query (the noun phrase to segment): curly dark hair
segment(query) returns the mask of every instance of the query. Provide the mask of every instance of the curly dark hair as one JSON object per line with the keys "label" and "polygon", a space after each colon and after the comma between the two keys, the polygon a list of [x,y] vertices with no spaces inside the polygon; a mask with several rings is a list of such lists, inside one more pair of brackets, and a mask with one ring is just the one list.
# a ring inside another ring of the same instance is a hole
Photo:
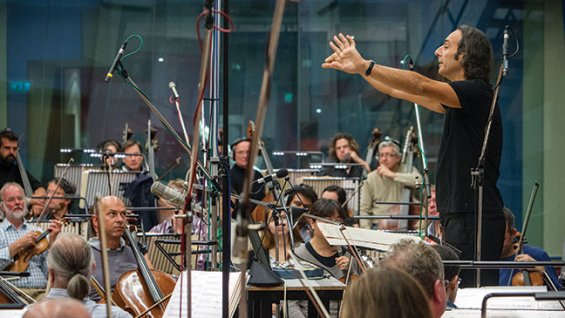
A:
{"label": "curly dark hair", "polygon": [[349,143],[351,150],[357,153],[359,153],[359,145],[351,135],[346,133],[337,133],[333,138],[330,144],[329,151],[329,155],[333,160],[338,161],[337,155],[336,154],[336,150],[335,146],[338,140],[342,139],[346,139]]}
{"label": "curly dark hair", "polygon": [[461,41],[460,41],[455,59],[458,60],[459,56],[463,55],[462,65],[464,70],[466,79],[480,79],[490,83],[490,77],[492,69],[493,60],[493,55],[491,43],[485,34],[477,28],[466,25],[461,25],[456,29],[461,31],[462,35]]}

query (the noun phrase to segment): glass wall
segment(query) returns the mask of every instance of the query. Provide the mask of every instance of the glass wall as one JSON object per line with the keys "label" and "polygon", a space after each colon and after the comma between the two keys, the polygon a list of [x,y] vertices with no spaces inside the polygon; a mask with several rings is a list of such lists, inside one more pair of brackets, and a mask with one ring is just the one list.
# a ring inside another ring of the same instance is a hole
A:
{"label": "glass wall", "polygon": [[[498,63],[501,57],[503,28],[508,24],[513,31],[510,49],[515,50],[514,37],[522,46],[509,63],[509,72],[501,87],[499,101],[502,112],[505,138],[499,184],[506,204],[521,218],[534,179],[545,183],[558,177],[545,172],[554,164],[543,152],[554,145],[548,144],[545,102],[556,93],[543,84],[550,64],[544,38],[550,34],[563,34],[563,1],[478,1],[450,0],[437,1],[381,0],[335,1],[310,0],[298,2],[287,1],[270,93],[270,102],[263,136],[269,151],[327,151],[328,143],[336,132],[347,132],[354,136],[365,153],[373,128],[380,128],[384,134],[403,141],[407,128],[415,125],[414,106],[377,92],[359,77],[320,68],[322,61],[330,52],[328,42],[338,31],[353,35],[363,55],[385,65],[402,68],[400,61],[409,54],[415,62],[415,71],[438,79],[434,51],[458,24],[476,25],[490,37]],[[88,0],[0,1],[2,30],[0,34],[0,78],[5,82],[0,92],[0,122],[22,134],[22,154],[33,175],[45,181],[52,177],[54,163],[67,161],[70,157],[59,152],[59,148],[92,148],[106,138],[121,139],[126,125],[133,130],[133,138],[144,142],[148,119],[156,126],[160,146],[157,155],[157,172],[161,173],[180,155],[184,161],[173,174],[182,177],[186,169],[186,157],[174,139],[128,84],[117,74],[109,84],[102,81],[118,49],[130,34],[143,36],[143,48],[122,62],[130,75],[179,133],[180,127],[174,106],[169,103],[169,81],[176,82],[187,127],[190,132],[197,98],[201,55],[198,36],[205,33],[204,25],[195,23],[205,1],[155,0]],[[255,119],[268,40],[275,1],[261,0],[223,1],[236,28],[214,51],[220,62],[219,91],[224,75],[229,85],[227,96],[220,95],[217,105],[229,104],[228,142],[245,135],[248,121]],[[444,118],[440,115],[421,109],[423,137],[433,180]],[[549,197],[542,187],[530,240],[541,245],[547,240],[553,241],[549,249],[555,253],[560,252],[559,237],[544,237],[544,214],[563,212],[543,210]],[[297,160],[274,158],[277,167],[297,168]],[[127,45],[127,53],[133,52],[141,43],[133,38]],[[549,6],[558,23],[546,24]],[[208,98],[205,102],[205,119],[210,115]],[[565,37],[557,37],[556,47],[562,47]]]}

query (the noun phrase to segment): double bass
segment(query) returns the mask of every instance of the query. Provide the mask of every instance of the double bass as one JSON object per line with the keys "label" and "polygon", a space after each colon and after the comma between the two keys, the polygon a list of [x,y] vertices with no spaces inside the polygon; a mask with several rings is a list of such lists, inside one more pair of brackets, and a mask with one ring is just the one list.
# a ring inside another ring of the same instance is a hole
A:
{"label": "double bass", "polygon": [[[404,168],[399,172],[407,173],[411,173],[413,169],[413,165],[414,159],[418,151],[417,144],[417,139],[414,128],[412,125],[407,132],[403,149],[402,153],[402,157],[401,164]],[[408,187],[404,187],[402,191],[401,202],[407,203],[412,201],[412,189]],[[411,209],[411,205],[401,205],[399,215],[402,216],[407,216],[411,214],[415,214],[417,212]],[[398,229],[405,230],[409,229],[408,224],[408,220],[399,220],[398,225]],[[412,224],[409,226],[412,227]]]}

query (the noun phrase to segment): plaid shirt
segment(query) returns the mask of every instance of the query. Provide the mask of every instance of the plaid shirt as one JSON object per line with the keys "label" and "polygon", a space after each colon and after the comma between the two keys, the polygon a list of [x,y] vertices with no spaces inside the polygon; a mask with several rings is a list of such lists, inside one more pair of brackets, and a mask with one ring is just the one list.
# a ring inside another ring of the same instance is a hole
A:
{"label": "plaid shirt", "polygon": [[[40,228],[24,222],[17,230],[6,218],[0,225],[0,269],[5,269],[14,261],[10,258],[9,245],[22,237],[29,232],[34,231],[43,232]],[[47,251],[43,253],[35,256],[30,259],[27,271],[31,274],[30,277],[23,277],[11,282],[16,286],[22,288],[46,288],[48,274],[46,261]]]}

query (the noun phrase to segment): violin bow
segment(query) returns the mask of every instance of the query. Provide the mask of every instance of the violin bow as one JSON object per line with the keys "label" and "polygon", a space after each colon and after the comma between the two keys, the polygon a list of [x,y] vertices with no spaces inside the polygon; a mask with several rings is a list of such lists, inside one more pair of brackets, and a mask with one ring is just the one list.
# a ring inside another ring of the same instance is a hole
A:
{"label": "violin bow", "polygon": [[100,198],[96,198],[95,203],[96,205],[95,212],[98,219],[98,236],[100,241],[101,251],[102,270],[103,278],[104,289],[106,301],[106,307],[107,317],[110,318],[112,317],[111,304],[112,304],[110,279],[107,246],[107,238],[105,234],[105,224],[103,220],[101,213],[99,204]]}
{"label": "violin bow", "polygon": [[[46,213],[49,205],[55,195],[55,191],[50,195],[49,196],[47,202],[46,201],[44,205],[42,211],[36,220],[40,221],[44,220],[46,217]],[[71,164],[74,162],[74,158],[70,158],[62,173],[61,177],[58,178],[55,189],[57,189],[58,189],[62,180],[66,175],[69,169]]]}

